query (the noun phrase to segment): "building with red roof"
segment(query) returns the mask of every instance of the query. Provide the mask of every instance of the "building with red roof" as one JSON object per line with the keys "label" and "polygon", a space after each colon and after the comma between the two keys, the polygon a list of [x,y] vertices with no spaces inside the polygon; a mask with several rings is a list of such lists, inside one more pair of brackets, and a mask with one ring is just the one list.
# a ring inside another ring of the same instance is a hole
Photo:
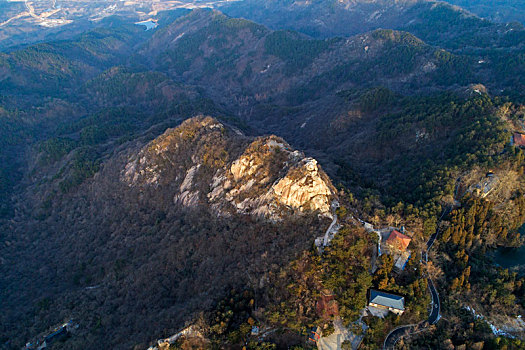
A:
{"label": "building with red roof", "polygon": [[387,247],[396,251],[402,252],[406,251],[411,241],[411,238],[407,236],[396,230],[393,230],[389,236],[385,243]]}

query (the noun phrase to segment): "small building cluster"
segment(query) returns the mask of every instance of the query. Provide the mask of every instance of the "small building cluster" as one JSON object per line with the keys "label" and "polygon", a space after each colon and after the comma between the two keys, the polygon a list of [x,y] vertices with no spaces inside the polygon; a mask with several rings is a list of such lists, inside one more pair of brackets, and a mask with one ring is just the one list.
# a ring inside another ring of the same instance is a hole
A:
{"label": "small building cluster", "polygon": [[[391,227],[380,229],[374,229],[372,225],[363,221],[365,229],[369,232],[375,232],[378,236],[378,256],[385,254],[392,256],[394,264],[393,269],[398,272],[403,271],[411,256],[410,250],[408,248],[413,238],[406,236],[404,226],[400,229]],[[369,292],[369,298],[367,310],[371,315],[379,317],[385,317],[390,311],[400,316],[405,310],[405,302],[403,296],[372,289]],[[377,265],[373,264],[372,271],[376,269]]]}
{"label": "small building cluster", "polygon": [[[410,250],[407,249],[412,239],[406,235],[404,227],[400,229],[389,227],[381,229],[376,229],[370,224],[363,221],[365,229],[369,232],[374,232],[378,237],[378,256],[385,254],[391,255],[394,260],[394,267],[398,272],[403,271],[411,255]],[[375,272],[375,266],[371,271]]]}

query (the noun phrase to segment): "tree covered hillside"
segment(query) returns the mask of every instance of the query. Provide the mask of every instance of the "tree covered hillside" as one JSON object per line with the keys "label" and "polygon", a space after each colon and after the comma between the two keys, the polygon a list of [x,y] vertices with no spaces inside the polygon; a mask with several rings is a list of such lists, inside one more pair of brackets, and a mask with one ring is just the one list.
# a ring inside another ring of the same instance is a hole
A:
{"label": "tree covered hillside", "polygon": [[[523,275],[497,267],[491,259],[494,248],[519,246],[524,242],[517,229],[525,222],[525,158],[519,134],[525,134],[523,26],[495,24],[443,3],[386,0],[377,2],[334,1],[241,3],[224,5],[227,13],[250,13],[263,24],[205,9],[165,14],[158,28],[147,31],[117,18],[106,18],[101,26],[70,39],[12,48],[0,54],[0,349],[18,349],[73,318],[79,327],[49,348],[60,349],[144,349],[190,325],[191,332],[170,345],[183,348],[296,349],[315,347],[308,339],[318,327],[324,338],[346,329],[364,349],[379,349],[394,327],[418,324],[421,332],[397,342],[399,348],[474,348],[482,345],[490,349],[524,348],[520,331],[494,337],[488,322],[500,328],[524,312]],[[406,311],[400,316],[390,313],[383,319],[364,312],[371,288],[404,296]],[[378,233],[384,244],[394,228],[407,235],[407,251],[379,254]],[[435,292],[440,295],[441,317],[435,325],[429,315]],[[287,26],[275,18],[294,8]],[[356,32],[364,17],[370,20]],[[473,316],[472,308],[485,318]]]}

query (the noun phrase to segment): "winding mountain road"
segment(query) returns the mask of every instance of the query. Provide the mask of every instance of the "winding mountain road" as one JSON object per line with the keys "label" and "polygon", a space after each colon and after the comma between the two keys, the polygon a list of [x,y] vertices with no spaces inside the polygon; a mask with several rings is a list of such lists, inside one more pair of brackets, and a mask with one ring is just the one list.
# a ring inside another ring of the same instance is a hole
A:
{"label": "winding mountain road", "polygon": [[440,302],[438,293],[436,289],[432,280],[428,277],[427,280],[428,285],[431,292],[432,298],[432,310],[428,319],[428,323],[431,325],[437,323],[440,317]]}
{"label": "winding mountain road", "polygon": [[[389,333],[385,339],[383,346],[383,349],[387,350],[394,349],[396,344],[402,337],[420,332],[426,329],[430,325],[436,324],[440,317],[440,311],[441,307],[440,302],[439,295],[431,278],[427,276],[427,283],[432,297],[430,313],[428,319],[417,324],[406,325],[397,327]],[[436,230],[427,241],[426,248],[422,253],[422,258],[421,263],[426,264],[428,261],[428,254],[434,243],[438,237],[440,232],[439,224],[444,217],[449,214],[452,209],[451,206],[444,209],[438,221]]]}

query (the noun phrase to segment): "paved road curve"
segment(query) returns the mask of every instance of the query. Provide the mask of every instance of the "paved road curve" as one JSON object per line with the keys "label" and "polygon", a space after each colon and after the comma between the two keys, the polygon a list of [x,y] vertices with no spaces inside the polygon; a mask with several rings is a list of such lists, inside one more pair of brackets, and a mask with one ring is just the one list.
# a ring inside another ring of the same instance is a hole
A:
{"label": "paved road curve", "polygon": [[404,325],[406,326],[401,326],[396,328],[390,332],[384,342],[383,348],[386,349],[394,349],[395,345],[402,337],[410,334],[414,332],[417,326],[418,325]]}
{"label": "paved road curve", "polygon": [[437,323],[440,317],[440,303],[439,296],[435,287],[431,279],[427,277],[427,281],[431,294],[432,299],[431,306],[431,310],[428,319],[418,324],[415,324],[400,326],[391,331],[386,337],[383,345],[383,349],[387,350],[394,349],[396,344],[402,337],[417,333],[422,331],[430,325]]}
{"label": "paved road curve", "polygon": [[427,278],[427,282],[432,296],[432,310],[428,319],[428,323],[431,325],[437,323],[440,317],[440,302],[438,293],[434,285],[432,280],[429,278]]}

